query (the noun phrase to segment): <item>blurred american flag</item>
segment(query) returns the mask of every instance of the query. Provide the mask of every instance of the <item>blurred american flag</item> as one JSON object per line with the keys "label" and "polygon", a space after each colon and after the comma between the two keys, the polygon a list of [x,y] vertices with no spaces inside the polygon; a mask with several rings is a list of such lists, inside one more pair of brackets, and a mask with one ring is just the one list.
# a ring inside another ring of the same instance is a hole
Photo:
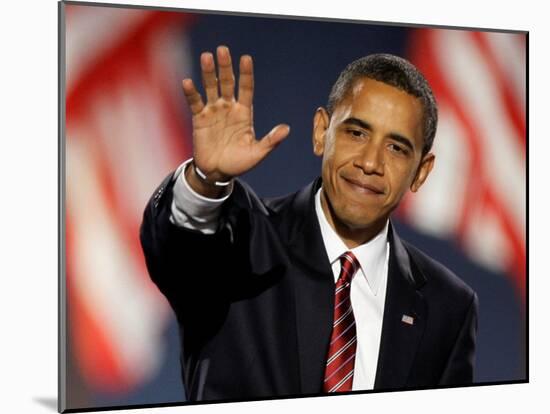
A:
{"label": "blurred american flag", "polygon": [[180,13],[75,5],[66,5],[66,239],[68,314],[67,320],[72,352],[82,378],[90,389],[107,393],[124,393],[155,375],[163,356],[162,334],[170,311],[164,299],[149,279],[138,238],[143,209],[151,193],[167,173],[172,170],[189,154],[180,85],[184,73],[189,73],[187,50],[184,31],[190,16]]}
{"label": "blurred american flag", "polygon": [[405,200],[400,211],[405,219],[416,228],[437,237],[458,240],[469,257],[492,270],[510,275],[519,297],[524,301],[526,284],[526,53],[527,38],[525,34],[486,32],[443,29],[418,29],[413,31],[409,58],[425,74],[433,89],[439,106],[439,123],[434,145],[436,160],[434,171],[420,191]]}

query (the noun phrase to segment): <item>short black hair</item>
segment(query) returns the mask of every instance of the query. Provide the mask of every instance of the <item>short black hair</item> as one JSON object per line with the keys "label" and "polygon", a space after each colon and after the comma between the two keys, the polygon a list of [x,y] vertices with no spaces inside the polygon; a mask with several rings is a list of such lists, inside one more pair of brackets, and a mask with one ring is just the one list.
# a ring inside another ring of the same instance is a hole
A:
{"label": "short black hair", "polygon": [[437,104],[432,91],[426,79],[416,67],[406,59],[390,54],[379,53],[366,56],[352,62],[342,71],[333,86],[328,99],[327,110],[331,117],[336,106],[347,96],[355,81],[361,78],[368,78],[388,84],[420,99],[423,106],[424,117],[423,124],[424,143],[422,153],[424,155],[429,152],[432,146],[436,131],[438,117]]}

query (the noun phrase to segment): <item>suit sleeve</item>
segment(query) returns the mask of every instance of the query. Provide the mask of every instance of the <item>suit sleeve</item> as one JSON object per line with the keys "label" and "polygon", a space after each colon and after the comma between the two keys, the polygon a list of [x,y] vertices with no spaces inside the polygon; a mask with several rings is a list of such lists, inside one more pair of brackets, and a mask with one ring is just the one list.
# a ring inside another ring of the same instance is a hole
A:
{"label": "suit sleeve", "polygon": [[182,326],[193,340],[206,340],[220,328],[233,302],[241,299],[255,289],[260,290],[270,279],[264,276],[273,272],[280,272],[281,267],[286,265],[284,247],[270,219],[270,213],[264,204],[247,185],[236,179],[230,197],[223,204],[216,232],[206,235],[202,231],[182,227],[174,223],[171,218],[175,177],[172,173],[162,183],[146,206],[140,231],[140,239],[150,277],[169,302]]}
{"label": "suit sleeve", "polygon": [[472,383],[475,363],[475,352],[477,328],[478,298],[475,292],[472,295],[472,299],[461,328],[447,363],[440,381],[440,385],[463,385]]}
{"label": "suit sleeve", "polygon": [[236,256],[229,230],[221,228],[213,234],[204,234],[200,231],[183,228],[177,225],[170,219],[173,196],[172,190],[176,176],[171,173],[157,189],[145,208],[143,219],[140,229],[140,240],[149,274],[152,280],[168,300],[181,322],[198,313],[197,309],[208,307],[213,315],[218,308],[226,305],[228,278],[224,277],[231,268]]}

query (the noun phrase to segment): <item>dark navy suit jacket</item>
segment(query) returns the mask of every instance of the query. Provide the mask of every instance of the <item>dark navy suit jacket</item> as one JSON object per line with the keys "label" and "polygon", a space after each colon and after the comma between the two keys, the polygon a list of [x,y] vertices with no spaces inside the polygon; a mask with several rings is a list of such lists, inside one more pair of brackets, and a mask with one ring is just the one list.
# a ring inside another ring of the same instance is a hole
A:
{"label": "dark navy suit jacket", "polygon": [[[156,191],[146,207],[140,235],[147,265],[151,278],[168,300],[176,315],[180,330],[182,376],[187,397],[191,400],[235,400],[282,396],[321,394],[333,315],[334,279],[324,246],[314,207],[314,194],[321,184],[320,179],[292,195],[270,200],[260,200],[244,182],[236,180],[232,195],[224,204],[219,230],[213,236],[178,227],[169,221],[173,181],[170,174]],[[468,384],[472,382],[478,305],[477,295],[460,279],[442,265],[399,238],[391,225],[389,232],[390,250],[387,292],[375,385],[375,389],[404,389]],[[403,314],[415,318],[412,325],[402,321]]]}

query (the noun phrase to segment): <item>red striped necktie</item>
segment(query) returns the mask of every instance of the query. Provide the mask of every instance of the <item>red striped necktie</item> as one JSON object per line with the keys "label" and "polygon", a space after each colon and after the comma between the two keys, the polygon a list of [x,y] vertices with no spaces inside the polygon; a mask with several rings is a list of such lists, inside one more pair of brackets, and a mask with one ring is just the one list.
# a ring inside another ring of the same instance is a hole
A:
{"label": "red striped necktie", "polygon": [[349,391],[352,389],[357,339],[355,321],[351,304],[350,292],[352,278],[360,266],[358,261],[352,252],[346,252],[340,257],[341,267],[341,271],[335,289],[335,304],[332,333],[331,338],[325,371],[325,376],[323,390],[327,393]]}

